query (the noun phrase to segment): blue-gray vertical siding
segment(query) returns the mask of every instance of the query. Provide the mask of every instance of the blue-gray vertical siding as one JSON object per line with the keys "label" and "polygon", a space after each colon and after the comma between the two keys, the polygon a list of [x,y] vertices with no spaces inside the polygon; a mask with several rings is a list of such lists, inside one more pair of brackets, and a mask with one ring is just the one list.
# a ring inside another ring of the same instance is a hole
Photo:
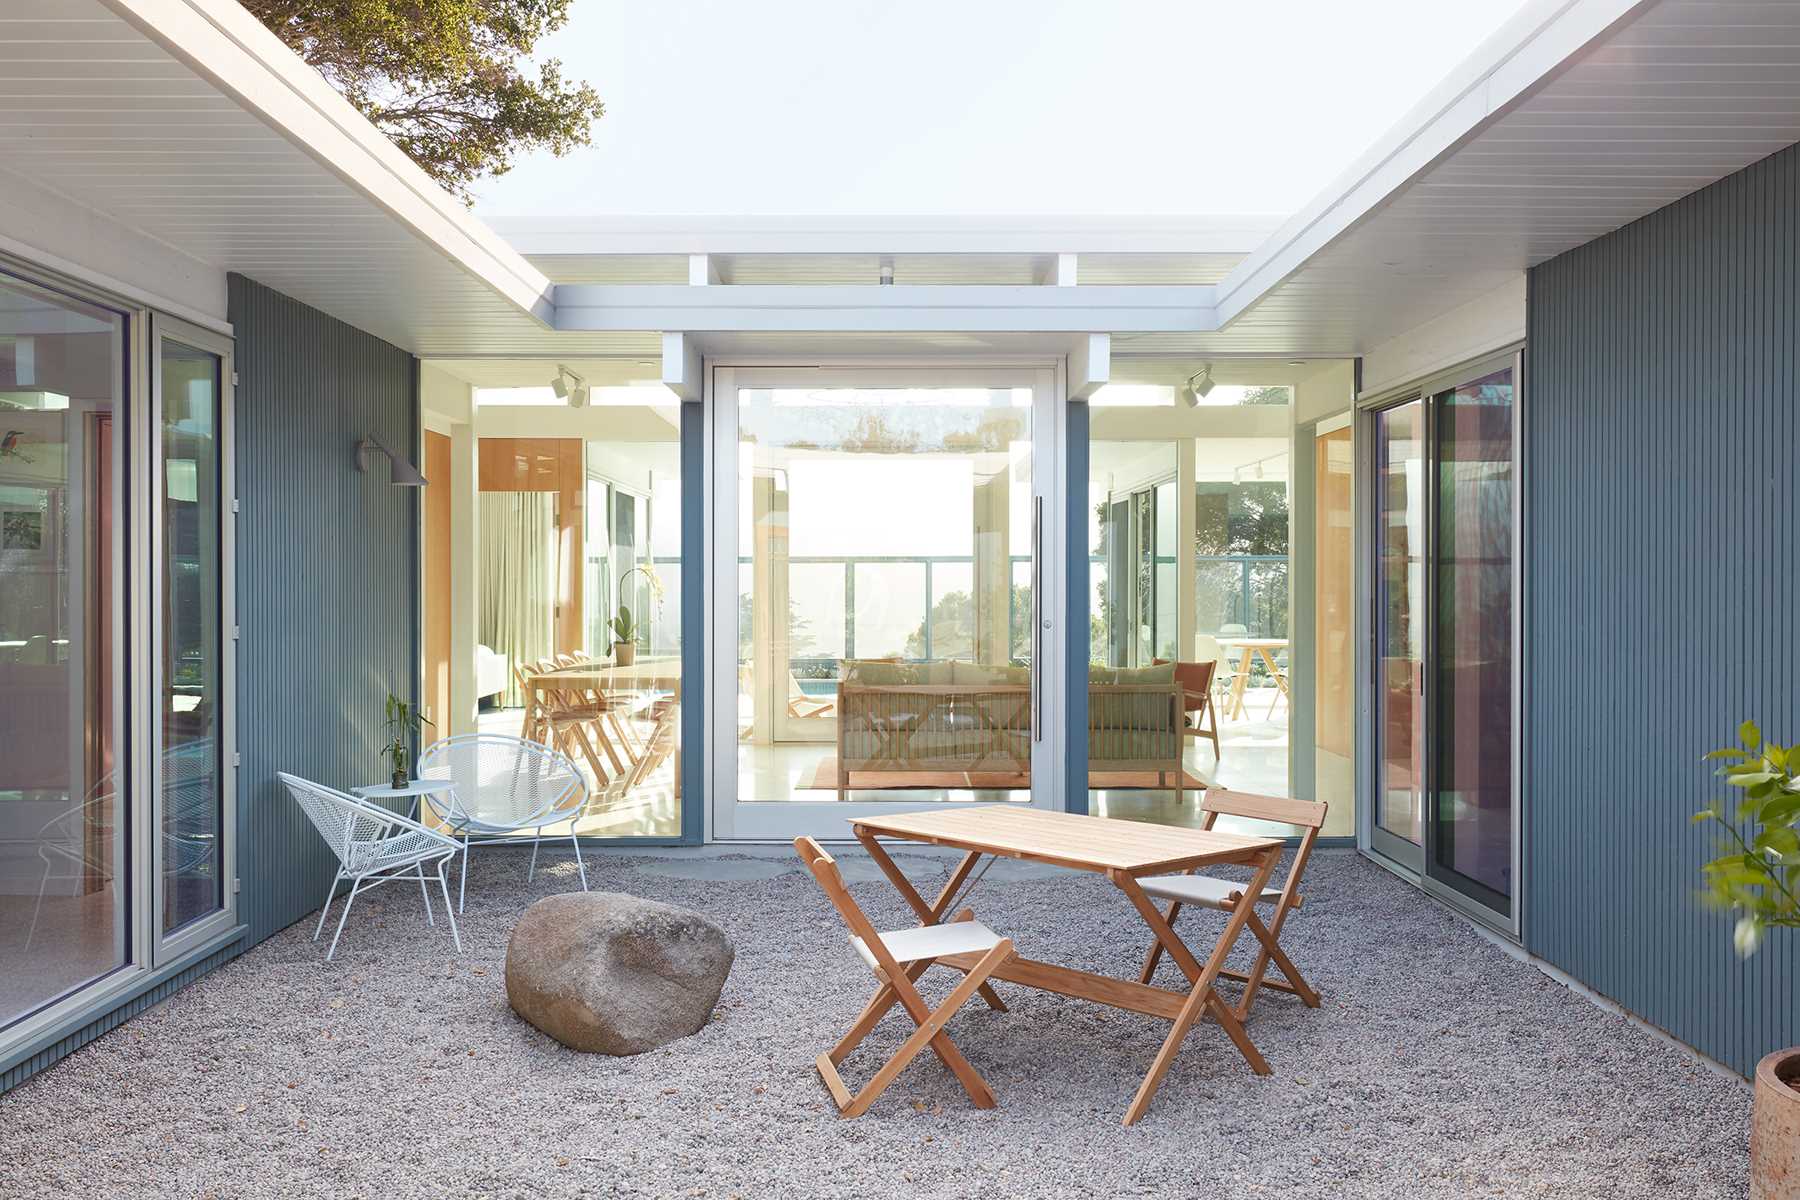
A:
{"label": "blue-gray vertical siding", "polygon": [[1086,401],[1066,404],[1066,493],[1065,526],[1066,530],[1065,577],[1067,670],[1065,682],[1065,784],[1067,812],[1083,814],[1089,813],[1088,766],[1088,666],[1092,653],[1090,643],[1089,559],[1087,548],[1090,448],[1090,409]]}
{"label": "blue-gray vertical siding", "polygon": [[366,473],[356,470],[354,446],[371,434],[399,453],[412,455],[418,437],[417,362],[410,354],[248,279],[234,274],[229,281],[229,315],[237,340],[237,430],[238,743],[242,761],[238,779],[239,913],[255,942],[317,909],[335,865],[327,848],[273,776],[285,770],[343,788],[382,779],[383,705],[388,692],[417,699],[419,490],[391,486],[387,461],[376,455]]}
{"label": "blue-gray vertical siding", "polygon": [[1731,949],[1731,920],[1698,904],[1699,865],[1715,850],[1715,833],[1689,822],[1690,813],[1725,796],[1699,759],[1752,717],[1777,739],[1800,742],[1800,622],[1796,618],[1797,481],[1796,359],[1800,354],[1800,147],[1793,147],[1534,270],[1530,276],[1526,394],[1525,942],[1530,950],[1653,1024],[1746,1074],[1766,1051],[1800,1042],[1800,930],[1776,931],[1761,954],[1741,963]]}
{"label": "blue-gray vertical siding", "polygon": [[690,402],[680,405],[680,434],[682,485],[680,589],[682,632],[682,696],[680,757],[682,785],[681,808],[681,842],[695,845],[704,840],[704,807],[710,794],[705,785],[705,747],[706,741],[704,604],[706,581],[705,425],[702,405]]}

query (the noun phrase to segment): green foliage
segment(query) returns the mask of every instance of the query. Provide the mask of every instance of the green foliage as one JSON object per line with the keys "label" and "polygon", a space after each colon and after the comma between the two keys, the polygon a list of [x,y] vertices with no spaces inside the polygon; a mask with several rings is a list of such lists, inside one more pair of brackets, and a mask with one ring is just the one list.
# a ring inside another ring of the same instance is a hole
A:
{"label": "green foliage", "polygon": [[634,644],[638,639],[640,628],[628,606],[620,605],[617,614],[606,623],[613,634],[616,643]]}
{"label": "green foliage", "polygon": [[1742,794],[1730,819],[1715,807],[1695,813],[1694,822],[1716,822],[1730,836],[1721,843],[1722,854],[1702,867],[1706,889],[1703,895],[1708,904],[1739,914],[1733,941],[1739,955],[1747,957],[1758,949],[1768,927],[1800,927],[1800,778],[1800,743],[1788,747],[1764,740],[1756,724],[1747,720],[1739,727],[1739,746],[1711,751],[1705,759],[1721,764],[1716,773]]}
{"label": "green foliage", "polygon": [[423,725],[430,724],[412,704],[388,692],[385,707],[388,740],[381,755],[389,760],[395,775],[403,775],[408,771],[410,739],[421,732]]}
{"label": "green foliage", "polygon": [[518,153],[544,147],[559,156],[590,141],[590,126],[604,108],[591,86],[564,80],[558,60],[548,59],[534,67],[528,58],[539,39],[565,25],[572,0],[240,0],[246,8],[316,70],[442,186],[468,201],[470,185],[479,178],[506,173]]}

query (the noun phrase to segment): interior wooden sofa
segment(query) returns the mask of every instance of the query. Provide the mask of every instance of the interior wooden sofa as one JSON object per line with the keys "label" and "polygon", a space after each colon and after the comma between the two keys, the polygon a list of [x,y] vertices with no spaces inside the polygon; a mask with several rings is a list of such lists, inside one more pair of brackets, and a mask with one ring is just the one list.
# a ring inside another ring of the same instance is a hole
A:
{"label": "interior wooden sofa", "polygon": [[[1030,787],[1032,700],[1028,667],[951,661],[912,662],[843,660],[837,689],[836,790],[841,801],[852,788],[947,786],[1004,790]],[[1170,664],[1137,669],[1090,668],[1088,711],[1089,772],[1154,772],[1157,787],[1181,786],[1184,735],[1183,692]]]}

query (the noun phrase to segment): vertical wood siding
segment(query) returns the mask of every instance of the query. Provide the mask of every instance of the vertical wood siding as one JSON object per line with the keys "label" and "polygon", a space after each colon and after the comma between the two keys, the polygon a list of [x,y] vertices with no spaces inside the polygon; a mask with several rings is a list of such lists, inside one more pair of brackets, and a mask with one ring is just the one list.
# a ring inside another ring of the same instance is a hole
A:
{"label": "vertical wood siding", "polygon": [[1745,1074],[1766,1051],[1800,1042],[1800,931],[1776,931],[1756,958],[1740,963],[1731,950],[1731,920],[1697,902],[1698,869],[1717,843],[1713,831],[1689,824],[1690,813],[1724,796],[1699,756],[1733,740],[1737,722],[1750,716],[1781,741],[1800,741],[1800,620],[1796,620],[1800,442],[1796,435],[1796,364],[1800,343],[1800,147],[1793,147],[1531,272],[1526,417],[1526,943],[1530,950],[1643,1018]]}
{"label": "vertical wood siding", "polygon": [[238,684],[240,915],[254,943],[317,909],[333,870],[332,855],[273,775],[284,770],[342,788],[382,779],[383,704],[388,691],[416,700],[418,652],[418,489],[390,486],[388,462],[376,455],[365,474],[356,470],[354,444],[371,433],[400,454],[414,455],[417,438],[417,364],[412,355],[238,275],[229,279],[229,313],[237,340],[237,568],[239,624]]}

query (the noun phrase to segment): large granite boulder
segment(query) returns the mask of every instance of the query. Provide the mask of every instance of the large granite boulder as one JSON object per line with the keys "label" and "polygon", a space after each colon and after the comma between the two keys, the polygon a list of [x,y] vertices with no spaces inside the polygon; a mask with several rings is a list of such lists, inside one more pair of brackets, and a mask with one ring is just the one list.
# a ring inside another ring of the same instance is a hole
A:
{"label": "large granite boulder", "polygon": [[537,1028],[572,1049],[616,1055],[635,1055],[699,1031],[710,1017],[735,957],[733,944],[721,929],[699,913],[619,893],[583,892],[552,896],[532,904],[519,920],[508,945],[505,986],[513,1011]]}

